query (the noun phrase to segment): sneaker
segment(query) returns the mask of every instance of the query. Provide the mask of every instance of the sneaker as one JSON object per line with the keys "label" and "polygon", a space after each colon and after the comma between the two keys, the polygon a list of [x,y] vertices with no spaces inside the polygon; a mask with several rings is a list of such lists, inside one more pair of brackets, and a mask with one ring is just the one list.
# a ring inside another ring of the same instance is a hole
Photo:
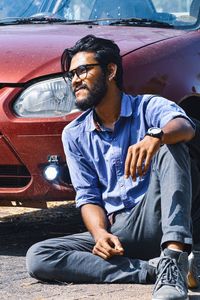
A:
{"label": "sneaker", "polygon": [[187,280],[188,266],[188,254],[185,252],[180,252],[172,250],[166,248],[163,252],[163,255],[161,256],[156,270],[157,278],[153,292],[152,300],[188,300]]}
{"label": "sneaker", "polygon": [[199,286],[199,280],[197,272],[197,269],[195,261],[195,257],[194,252],[191,252],[188,258],[189,266],[189,270],[187,276],[187,278],[188,288],[193,289],[198,288]]}

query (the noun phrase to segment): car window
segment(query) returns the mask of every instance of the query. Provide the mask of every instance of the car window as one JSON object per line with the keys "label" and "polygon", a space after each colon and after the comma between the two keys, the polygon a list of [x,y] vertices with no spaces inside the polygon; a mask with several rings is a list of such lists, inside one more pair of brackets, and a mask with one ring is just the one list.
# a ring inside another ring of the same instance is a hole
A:
{"label": "car window", "polygon": [[[175,27],[182,27],[185,29],[199,26],[200,10],[200,0],[120,0],[44,0],[1,0],[0,7],[0,19],[17,17],[22,18],[36,16],[47,16],[61,18],[67,21],[74,21],[101,20],[101,24],[104,25],[101,19],[108,19],[105,23],[106,25],[112,23],[113,19],[139,18],[165,22]],[[127,26],[132,26],[134,25],[128,22]]]}
{"label": "car window", "polygon": [[155,12],[154,6],[153,5],[151,1],[147,0],[139,1],[141,0],[134,0],[136,1],[129,0],[123,1],[119,0],[115,0],[114,4],[113,1],[101,0],[96,0],[92,8],[90,16],[91,19],[104,18],[108,17],[111,18],[132,18],[130,17],[150,18]]}
{"label": "car window", "polygon": [[18,0],[14,1],[10,0],[1,0],[0,3],[0,18],[13,17],[21,17],[34,14],[38,12],[39,7],[43,1],[44,0],[33,0],[35,1],[29,0]]}
{"label": "car window", "polygon": [[175,20],[181,24],[188,23],[192,23],[196,22],[197,19],[199,14],[200,5],[200,1],[198,0],[176,0],[170,1],[152,0],[157,12],[167,12],[174,15],[176,18]]}

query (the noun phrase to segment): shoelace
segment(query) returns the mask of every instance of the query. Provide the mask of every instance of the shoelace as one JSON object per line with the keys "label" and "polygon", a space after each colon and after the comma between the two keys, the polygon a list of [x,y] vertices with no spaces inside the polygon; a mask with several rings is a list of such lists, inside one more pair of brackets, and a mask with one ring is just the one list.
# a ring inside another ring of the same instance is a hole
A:
{"label": "shoelace", "polygon": [[165,262],[164,259],[159,267],[162,269],[163,269],[162,275],[160,279],[161,283],[164,284],[176,285],[178,277],[178,268],[176,264],[171,259],[167,259],[169,260]]}
{"label": "shoelace", "polygon": [[171,259],[172,258],[162,258],[159,263],[158,266],[157,273],[159,274],[156,282],[154,290],[157,290],[160,286],[165,285],[176,286],[180,288],[181,288],[180,284],[178,284],[179,282],[178,277],[180,276],[180,272],[178,267],[176,261]]}

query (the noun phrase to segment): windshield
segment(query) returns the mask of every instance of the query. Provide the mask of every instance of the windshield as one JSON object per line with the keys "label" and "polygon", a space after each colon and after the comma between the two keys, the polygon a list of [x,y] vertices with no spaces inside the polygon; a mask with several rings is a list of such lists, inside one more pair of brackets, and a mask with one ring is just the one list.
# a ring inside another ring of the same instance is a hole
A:
{"label": "windshield", "polygon": [[[0,17],[1,21],[5,19],[12,18],[47,17],[61,19],[69,22],[94,20],[92,21],[101,21],[102,26],[106,20],[105,24],[111,24],[113,20],[129,19],[134,18],[146,19],[160,22],[165,22],[176,28],[190,29],[199,27],[200,11],[200,0],[14,0],[1,0],[0,5]],[[127,25],[133,25],[133,23],[127,23]],[[116,23],[120,26],[120,21]]]}

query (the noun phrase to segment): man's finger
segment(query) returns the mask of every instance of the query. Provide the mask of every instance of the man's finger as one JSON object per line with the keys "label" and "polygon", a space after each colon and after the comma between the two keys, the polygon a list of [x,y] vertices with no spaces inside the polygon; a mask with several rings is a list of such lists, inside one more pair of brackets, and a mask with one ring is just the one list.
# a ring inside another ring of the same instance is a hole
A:
{"label": "man's finger", "polygon": [[124,250],[118,238],[117,237],[113,237],[112,240],[112,242],[114,246],[114,250],[118,252],[117,253],[121,255],[122,254],[124,253]]}
{"label": "man's finger", "polygon": [[101,243],[101,248],[98,248],[98,249],[103,251],[105,255],[106,253],[107,257],[108,255],[112,256],[117,255],[122,255],[123,253],[123,249],[118,239],[116,237],[116,239],[114,238],[109,239],[111,240],[103,241]]}
{"label": "man's finger", "polygon": [[132,155],[131,151],[129,150],[126,157],[125,164],[125,168],[124,172],[125,178],[128,178],[130,175],[130,166]]}
{"label": "man's finger", "polygon": [[148,170],[151,163],[152,157],[151,153],[150,155],[149,153],[146,157],[143,171],[143,175],[146,174],[146,173]]}
{"label": "man's finger", "polygon": [[146,151],[141,153],[140,153],[139,157],[138,157],[136,169],[137,169],[137,174],[141,177],[143,176],[144,170],[144,163],[147,153],[146,155]]}
{"label": "man's finger", "polygon": [[107,259],[111,257],[111,255],[107,250],[102,247],[100,247],[97,245],[95,245],[92,252],[93,252],[93,254],[100,256],[105,259]]}
{"label": "man's finger", "polygon": [[139,154],[134,154],[136,155],[132,155],[132,157],[130,167],[130,174],[134,182],[135,180],[136,182],[137,172],[136,167]]}
{"label": "man's finger", "polygon": [[112,256],[108,255],[107,255],[100,251],[95,248],[95,250],[94,248],[92,252],[95,256],[96,255],[106,260],[107,259],[108,259]]}

